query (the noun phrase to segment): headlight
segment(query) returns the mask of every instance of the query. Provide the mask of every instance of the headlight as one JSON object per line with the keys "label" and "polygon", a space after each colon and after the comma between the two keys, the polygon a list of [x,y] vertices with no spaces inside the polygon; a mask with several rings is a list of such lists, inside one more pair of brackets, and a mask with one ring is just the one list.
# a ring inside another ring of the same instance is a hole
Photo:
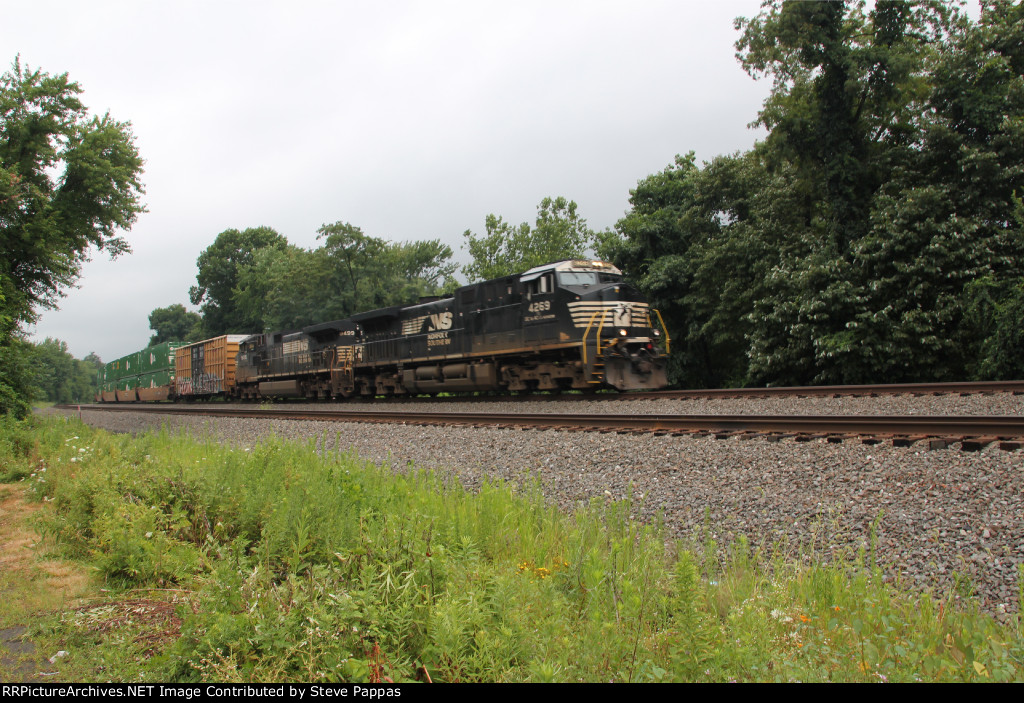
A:
{"label": "headlight", "polygon": [[653,329],[652,331],[652,335],[655,337],[660,337],[660,331],[656,329]]}
{"label": "headlight", "polygon": [[627,330],[625,329],[620,329],[619,331],[619,335],[623,337],[626,337],[627,335]]}

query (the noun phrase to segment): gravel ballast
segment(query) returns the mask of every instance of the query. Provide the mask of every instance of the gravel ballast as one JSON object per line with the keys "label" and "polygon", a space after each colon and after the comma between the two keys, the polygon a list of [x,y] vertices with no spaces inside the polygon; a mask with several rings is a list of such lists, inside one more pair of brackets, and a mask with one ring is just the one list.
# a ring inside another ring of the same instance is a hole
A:
{"label": "gravel ballast", "polygon": [[[889,576],[908,589],[931,589],[938,597],[974,592],[985,609],[998,616],[1018,610],[1018,584],[1024,563],[1024,451],[1003,451],[992,445],[978,452],[961,452],[958,445],[931,451],[921,442],[908,448],[847,442],[746,439],[504,429],[184,417],[81,410],[86,423],[115,432],[138,432],[164,424],[250,447],[269,433],[291,439],[321,438],[327,449],[351,451],[368,460],[398,468],[409,465],[452,472],[470,489],[487,477],[518,482],[539,480],[548,498],[567,508],[592,499],[621,500],[631,493],[640,499],[636,517],[650,518],[660,509],[668,528],[681,537],[693,537],[705,530],[723,545],[742,533],[755,545],[810,547],[823,557],[837,550],[849,553],[868,547],[874,523],[878,558]],[[666,412],[740,414],[1021,414],[1024,396],[998,394],[994,396],[692,400],[580,403],[511,403],[521,412]],[[466,411],[484,411],[480,403],[467,403]],[[417,403],[411,411],[426,412],[431,404]],[[504,412],[501,400],[486,411]],[[443,403],[445,411],[459,411],[452,403]]]}

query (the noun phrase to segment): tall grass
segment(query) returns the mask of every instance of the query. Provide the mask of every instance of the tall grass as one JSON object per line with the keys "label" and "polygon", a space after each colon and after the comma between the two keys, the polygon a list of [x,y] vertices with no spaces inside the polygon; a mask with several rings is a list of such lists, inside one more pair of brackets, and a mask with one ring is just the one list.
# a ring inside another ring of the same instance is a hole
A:
{"label": "tall grass", "polygon": [[27,480],[37,498],[49,503],[43,527],[72,555],[94,564],[109,588],[160,588],[186,594],[180,635],[156,652],[132,653],[131,639],[108,645],[70,616],[59,619],[50,633],[80,650],[87,644],[104,660],[102,677],[186,681],[732,681],[936,681],[1021,680],[1024,676],[1024,639],[1019,620],[1003,626],[970,607],[954,609],[940,599],[896,595],[864,554],[844,564],[806,566],[768,547],[753,548],[741,539],[721,554],[714,544],[691,545],[667,541],[661,526],[637,523],[630,501],[598,502],[567,516],[545,502],[537,485],[518,491],[496,482],[470,494],[450,478],[408,467],[395,471],[366,464],[353,456],[317,453],[315,445],[266,440],[249,450],[162,432],[134,438],[96,432],[73,420],[0,426],[0,454],[8,480]]}

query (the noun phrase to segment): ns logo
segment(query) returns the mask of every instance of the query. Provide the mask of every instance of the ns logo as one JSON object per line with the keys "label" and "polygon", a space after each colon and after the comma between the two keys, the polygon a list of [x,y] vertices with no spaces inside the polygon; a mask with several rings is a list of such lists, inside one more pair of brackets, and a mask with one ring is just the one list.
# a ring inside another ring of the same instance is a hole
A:
{"label": "ns logo", "polygon": [[446,330],[450,329],[452,326],[452,312],[442,312],[429,315],[429,331]]}

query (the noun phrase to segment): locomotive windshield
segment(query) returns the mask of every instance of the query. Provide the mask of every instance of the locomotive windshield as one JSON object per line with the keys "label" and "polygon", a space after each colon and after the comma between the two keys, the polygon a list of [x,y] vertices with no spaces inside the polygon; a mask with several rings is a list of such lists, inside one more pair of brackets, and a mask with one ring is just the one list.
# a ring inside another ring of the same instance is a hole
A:
{"label": "locomotive windshield", "polygon": [[622,281],[622,275],[603,272],[573,272],[569,271],[558,273],[558,278],[560,286],[577,286],[592,285],[600,283],[612,283]]}

